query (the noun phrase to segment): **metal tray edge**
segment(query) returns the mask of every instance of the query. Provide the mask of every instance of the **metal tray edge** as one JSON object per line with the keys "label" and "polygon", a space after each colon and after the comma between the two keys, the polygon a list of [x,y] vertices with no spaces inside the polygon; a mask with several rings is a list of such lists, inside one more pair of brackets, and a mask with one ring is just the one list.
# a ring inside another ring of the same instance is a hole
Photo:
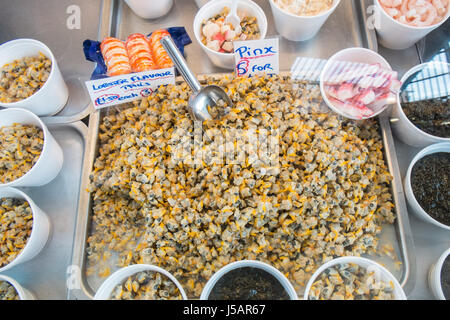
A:
{"label": "metal tray edge", "polygon": [[390,125],[389,118],[386,114],[382,116],[379,116],[380,125],[382,129],[382,136],[385,148],[386,160],[390,171],[393,176],[392,185],[395,207],[396,205],[397,219],[397,231],[400,238],[401,252],[405,263],[403,275],[399,282],[405,292],[408,296],[412,291],[415,285],[416,279],[416,261],[415,250],[409,219],[403,187],[403,182],[401,176],[396,153],[394,141]]}
{"label": "metal tray edge", "polygon": [[71,267],[74,272],[74,286],[67,289],[67,300],[76,300],[93,299],[94,294],[86,283],[83,274],[85,258],[84,260],[85,247],[90,219],[90,214],[91,200],[90,193],[85,189],[89,181],[89,176],[95,160],[94,156],[96,152],[97,140],[100,117],[100,111],[90,114],[90,123],[86,133],[86,142],[82,170],[79,197],[74,237],[72,253]]}

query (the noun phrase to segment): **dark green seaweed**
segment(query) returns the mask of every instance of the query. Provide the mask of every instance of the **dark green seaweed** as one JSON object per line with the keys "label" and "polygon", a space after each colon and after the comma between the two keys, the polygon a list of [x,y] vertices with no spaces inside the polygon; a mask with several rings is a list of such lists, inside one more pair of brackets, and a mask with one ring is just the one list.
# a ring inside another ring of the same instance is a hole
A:
{"label": "dark green seaweed", "polygon": [[450,181],[449,177],[450,171],[450,153],[446,152],[438,152],[426,156],[419,160],[413,167],[411,174],[411,184],[414,195],[421,207],[434,219],[450,227]]}
{"label": "dark green seaweed", "polygon": [[288,300],[290,299],[288,294],[279,281],[269,273],[259,268],[245,267],[232,270],[219,279],[212,289],[208,299],[211,300]]}
{"label": "dark green seaweed", "polygon": [[441,272],[441,284],[444,295],[446,299],[446,300],[450,300],[450,255],[448,255],[445,260],[442,267]]}
{"label": "dark green seaweed", "polygon": [[423,131],[434,136],[446,138],[450,138],[450,102],[448,98],[439,98],[414,102],[404,102],[401,104],[404,112],[408,119],[417,127]]}

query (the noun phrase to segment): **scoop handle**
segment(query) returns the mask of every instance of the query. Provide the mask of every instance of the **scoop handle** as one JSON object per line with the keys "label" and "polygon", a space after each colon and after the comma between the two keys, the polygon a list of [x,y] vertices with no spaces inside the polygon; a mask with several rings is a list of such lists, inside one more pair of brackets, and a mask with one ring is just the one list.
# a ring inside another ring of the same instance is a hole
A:
{"label": "scoop handle", "polygon": [[201,86],[199,82],[188,66],[186,61],[183,57],[181,53],[176,46],[174,42],[170,36],[164,36],[160,41],[162,45],[181,74],[184,79],[190,87],[195,93],[199,92],[201,90]]}

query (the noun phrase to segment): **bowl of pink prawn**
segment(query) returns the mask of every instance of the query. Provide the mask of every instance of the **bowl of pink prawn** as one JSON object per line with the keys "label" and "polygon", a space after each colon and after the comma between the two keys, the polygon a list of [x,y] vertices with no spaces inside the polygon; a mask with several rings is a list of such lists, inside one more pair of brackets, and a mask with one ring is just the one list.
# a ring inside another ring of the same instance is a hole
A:
{"label": "bowl of pink prawn", "polygon": [[444,23],[450,15],[450,0],[375,0],[376,15],[374,24],[377,32],[379,43],[385,47],[390,49],[399,50],[409,48],[432,31]]}
{"label": "bowl of pink prawn", "polygon": [[355,120],[363,120],[377,116],[397,101],[397,93],[400,89],[401,83],[398,79],[398,73],[392,69],[388,62],[379,54],[371,50],[363,48],[356,47],[342,50],[338,52],[329,59],[322,70],[320,77],[320,89],[324,101],[331,110],[344,117]]}

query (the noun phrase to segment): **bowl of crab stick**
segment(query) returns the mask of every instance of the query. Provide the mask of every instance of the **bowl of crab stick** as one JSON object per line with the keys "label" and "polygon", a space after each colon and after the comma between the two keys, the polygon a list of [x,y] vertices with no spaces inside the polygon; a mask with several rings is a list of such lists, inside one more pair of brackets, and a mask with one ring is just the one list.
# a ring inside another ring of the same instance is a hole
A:
{"label": "bowl of crab stick", "polygon": [[448,18],[450,14],[449,8],[450,6],[450,0],[375,0],[376,12],[375,26],[379,43],[385,47],[390,49],[399,50],[409,48],[424,37],[429,33],[444,23]]}
{"label": "bowl of crab stick", "polygon": [[327,62],[322,70],[320,77],[320,88],[322,95],[324,101],[331,110],[344,117],[355,120],[363,120],[377,116],[397,101],[397,94],[401,87],[401,83],[398,79],[398,73],[392,69],[388,62],[379,54],[371,50],[364,48],[355,47],[342,50],[333,55]]}

